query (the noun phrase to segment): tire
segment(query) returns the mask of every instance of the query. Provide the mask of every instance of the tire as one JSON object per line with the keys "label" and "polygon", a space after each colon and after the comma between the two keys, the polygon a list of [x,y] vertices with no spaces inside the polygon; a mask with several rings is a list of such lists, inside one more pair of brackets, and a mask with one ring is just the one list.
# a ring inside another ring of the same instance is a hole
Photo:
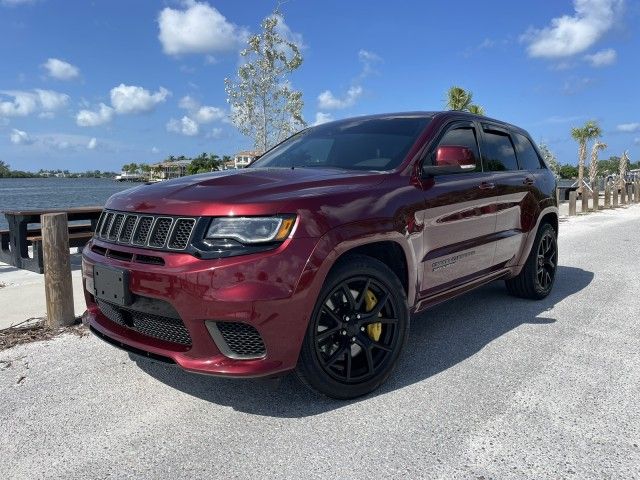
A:
{"label": "tire", "polygon": [[406,342],[409,329],[409,316],[406,295],[401,282],[391,269],[378,260],[362,255],[354,255],[346,258],[334,267],[326,279],[316,302],[304,339],[296,371],[297,376],[303,384],[315,391],[335,399],[350,399],[370,393],[386,381],[392,372]]}
{"label": "tire", "polygon": [[530,253],[520,274],[515,277],[505,281],[508,292],[515,297],[538,300],[547,297],[552,290],[556,275],[558,255],[557,240],[557,234],[554,228],[548,223],[542,223],[539,228]]}

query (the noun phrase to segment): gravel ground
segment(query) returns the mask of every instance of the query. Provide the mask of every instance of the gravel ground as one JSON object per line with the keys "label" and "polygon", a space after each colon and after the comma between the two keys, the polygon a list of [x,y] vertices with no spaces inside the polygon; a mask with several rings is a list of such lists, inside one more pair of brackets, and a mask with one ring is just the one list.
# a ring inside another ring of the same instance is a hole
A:
{"label": "gravel ground", "polygon": [[187,374],[177,369],[143,360],[131,361],[128,355],[94,338],[69,335],[0,352],[0,479],[60,478],[364,478],[626,478],[640,478],[640,354],[638,241],[640,237],[640,205],[611,212],[602,212],[562,222],[560,239],[561,259],[555,289],[550,297],[540,303],[509,298],[502,283],[493,284],[433,309],[413,320],[409,345],[393,378],[376,394],[351,403],[320,398],[302,388],[290,375],[279,382],[226,380]]}

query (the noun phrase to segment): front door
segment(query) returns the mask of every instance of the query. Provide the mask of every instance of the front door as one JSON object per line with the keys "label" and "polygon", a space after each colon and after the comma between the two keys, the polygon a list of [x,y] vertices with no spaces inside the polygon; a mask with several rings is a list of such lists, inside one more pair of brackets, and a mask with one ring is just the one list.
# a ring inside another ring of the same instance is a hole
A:
{"label": "front door", "polygon": [[424,181],[425,208],[424,215],[424,230],[422,268],[421,297],[427,297],[452,287],[466,282],[487,272],[491,267],[495,251],[496,201],[496,191],[492,173],[483,172],[478,145],[479,136],[475,123],[466,121],[452,123],[442,135],[436,146],[426,157],[425,162],[432,162],[438,147],[444,146],[461,146],[467,148],[473,152],[477,161],[475,170],[465,172],[433,176]]}

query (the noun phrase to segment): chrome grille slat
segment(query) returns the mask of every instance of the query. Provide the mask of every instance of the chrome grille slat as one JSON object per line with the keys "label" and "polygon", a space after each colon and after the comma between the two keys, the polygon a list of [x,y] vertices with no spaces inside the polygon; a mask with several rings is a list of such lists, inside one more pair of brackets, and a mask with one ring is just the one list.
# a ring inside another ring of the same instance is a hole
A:
{"label": "chrome grille slat", "polygon": [[130,242],[138,220],[138,215],[127,215],[124,221],[120,234],[118,238],[119,243],[130,243]]}
{"label": "chrome grille slat", "polygon": [[119,236],[122,225],[125,215],[120,213],[114,215],[111,225],[108,231],[107,237],[109,240],[116,241]]}
{"label": "chrome grille slat", "polygon": [[183,250],[188,246],[191,235],[195,225],[195,219],[189,218],[179,218],[175,222],[167,243],[167,249]]}
{"label": "chrome grille slat", "polygon": [[170,217],[158,217],[155,221],[152,229],[148,237],[148,246],[156,248],[162,248],[165,244],[171,229],[174,220]]}
{"label": "chrome grille slat", "polygon": [[182,217],[133,213],[104,210],[98,220],[95,233],[95,237],[107,242],[126,245],[133,245],[139,247],[160,250],[183,251],[189,247],[192,234],[196,227],[197,219],[192,217]]}
{"label": "chrome grille slat", "polygon": [[145,245],[152,226],[154,222],[154,217],[148,216],[142,216],[139,220],[133,235],[131,243],[135,245],[144,246]]}

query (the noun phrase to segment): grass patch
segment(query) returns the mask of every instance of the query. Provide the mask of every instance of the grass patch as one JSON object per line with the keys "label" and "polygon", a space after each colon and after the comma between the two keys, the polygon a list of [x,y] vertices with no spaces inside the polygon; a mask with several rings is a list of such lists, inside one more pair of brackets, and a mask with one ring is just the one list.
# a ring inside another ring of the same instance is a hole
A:
{"label": "grass patch", "polygon": [[0,351],[8,349],[18,345],[39,341],[51,339],[64,333],[72,333],[79,336],[83,336],[88,335],[88,330],[81,322],[81,318],[76,318],[75,322],[69,326],[57,328],[50,328],[46,326],[44,318],[31,318],[19,324],[0,330]]}

